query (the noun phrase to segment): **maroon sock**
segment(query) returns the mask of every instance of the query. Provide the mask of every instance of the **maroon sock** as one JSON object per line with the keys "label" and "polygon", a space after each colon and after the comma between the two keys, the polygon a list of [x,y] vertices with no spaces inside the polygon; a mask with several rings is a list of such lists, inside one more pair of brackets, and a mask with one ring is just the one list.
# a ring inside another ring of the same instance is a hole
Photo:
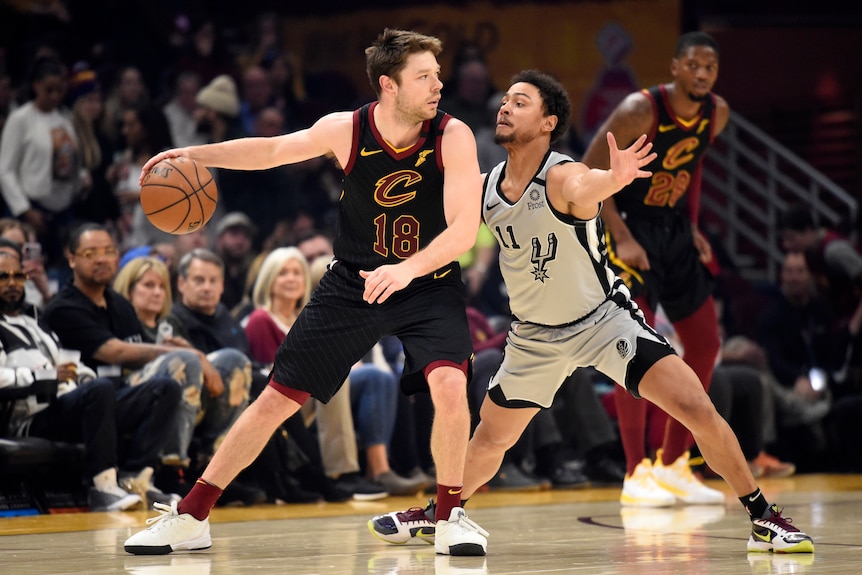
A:
{"label": "maroon sock", "polygon": [[212,484],[201,478],[199,478],[195,483],[189,493],[178,504],[177,509],[179,514],[188,513],[201,522],[208,517],[210,511],[222,493],[222,489]]}
{"label": "maroon sock", "polygon": [[[614,399],[621,442],[623,447],[626,461],[626,475],[631,475],[637,466],[647,455],[646,448],[647,426],[647,411],[648,403],[644,400],[636,398],[620,385],[615,385]],[[654,325],[655,314],[645,298],[639,297],[635,301],[649,324]]]}
{"label": "maroon sock", "polygon": [[451,514],[452,509],[461,505],[461,498],[462,486],[449,486],[438,484],[437,489],[437,497],[435,513],[435,521],[442,520],[448,520]]}
{"label": "maroon sock", "polygon": [[637,466],[646,456],[645,440],[646,430],[646,414],[647,402],[633,397],[628,391],[617,385],[614,391],[614,397],[617,413],[620,437],[624,450],[626,462],[626,474],[631,475]]}

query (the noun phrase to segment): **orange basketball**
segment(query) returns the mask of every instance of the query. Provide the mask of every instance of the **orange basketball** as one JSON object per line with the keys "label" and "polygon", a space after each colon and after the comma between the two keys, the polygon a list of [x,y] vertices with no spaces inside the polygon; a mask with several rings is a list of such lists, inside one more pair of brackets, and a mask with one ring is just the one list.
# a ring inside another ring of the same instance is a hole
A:
{"label": "orange basketball", "polygon": [[140,200],[144,213],[150,222],[161,231],[173,234],[183,234],[190,233],[202,228],[211,218],[216,208],[218,193],[214,178],[207,168],[187,158],[168,158],[157,163],[145,177],[141,189]]}

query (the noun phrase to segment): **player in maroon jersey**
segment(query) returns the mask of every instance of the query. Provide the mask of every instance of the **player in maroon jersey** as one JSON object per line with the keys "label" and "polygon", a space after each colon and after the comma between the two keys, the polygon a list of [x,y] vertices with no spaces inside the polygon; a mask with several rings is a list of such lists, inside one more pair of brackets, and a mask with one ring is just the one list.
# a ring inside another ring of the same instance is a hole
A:
{"label": "player in maroon jersey", "polygon": [[437,109],[442,86],[437,58],[442,46],[438,39],[413,32],[386,29],[366,51],[368,77],[379,99],[355,111],[327,114],[308,129],[269,138],[247,138],[162,152],[145,163],[141,176],[165,157],[188,157],[206,166],[245,170],[266,169],[322,156],[333,157],[345,172],[333,264],[279,347],[269,385],[240,417],[187,497],[177,506],[160,508],[164,514],[125,542],[125,551],[135,554],[159,554],[210,547],[209,512],[226,485],[257,456],[279,424],[298,411],[311,395],[326,403],[339,388],[350,370],[384,335],[397,335],[405,349],[404,392],[429,390],[436,409],[430,441],[437,474],[438,507],[435,546],[438,554],[485,555],[487,532],[467,518],[460,501],[470,423],[466,387],[472,352],[461,274],[455,259],[474,245],[480,219],[481,183],[475,140],[467,125]]}
{"label": "player in maroon jersey", "polygon": [[[645,132],[658,157],[644,169],[654,172],[652,178],[638,179],[606,202],[601,213],[608,232],[608,253],[611,265],[626,282],[650,324],[655,325],[655,310],[660,304],[680,338],[683,348],[683,357],[708,390],[720,345],[716,308],[712,297],[713,279],[709,267],[714,265],[710,245],[697,227],[703,154],[728,123],[730,108],[725,100],[712,92],[719,70],[719,46],[709,34],[693,31],[679,37],[671,66],[673,81],[630,94],[614,109],[584,153],[583,162],[594,168],[608,168],[608,147],[604,134],[612,132],[623,147]],[[626,506],[666,506],[678,501],[695,504],[724,504],[723,494],[704,485],[693,476],[688,465],[688,449],[694,444],[690,433],[675,419],[668,420],[662,447],[653,465],[645,453],[646,405],[617,386],[615,393],[621,437],[626,455],[627,473],[620,502]]]}

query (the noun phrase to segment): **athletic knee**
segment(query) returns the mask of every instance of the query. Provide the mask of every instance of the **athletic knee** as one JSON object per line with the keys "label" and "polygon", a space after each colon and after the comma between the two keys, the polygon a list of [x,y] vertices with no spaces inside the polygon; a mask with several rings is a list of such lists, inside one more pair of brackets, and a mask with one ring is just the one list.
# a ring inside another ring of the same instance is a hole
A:
{"label": "athletic knee", "polygon": [[482,452],[504,452],[513,447],[521,435],[510,432],[505,426],[498,426],[490,424],[486,422],[480,422],[475,431],[471,440],[471,444]]}
{"label": "athletic knee", "polygon": [[708,395],[707,395],[698,384],[698,389],[686,394],[680,394],[674,399],[673,406],[674,413],[667,413],[679,421],[684,423],[690,429],[701,428],[708,429],[714,426],[716,417],[719,417],[714,405]]}
{"label": "athletic knee", "polygon": [[455,411],[461,408],[467,409],[468,402],[465,383],[454,378],[448,378],[444,380],[437,381],[429,386],[433,403],[438,414],[447,410]]}

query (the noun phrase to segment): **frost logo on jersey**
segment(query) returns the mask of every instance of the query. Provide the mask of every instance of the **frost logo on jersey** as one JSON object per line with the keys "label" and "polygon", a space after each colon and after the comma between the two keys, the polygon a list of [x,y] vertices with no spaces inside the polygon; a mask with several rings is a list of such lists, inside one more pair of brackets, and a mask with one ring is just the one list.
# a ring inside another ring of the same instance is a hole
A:
{"label": "frost logo on jersey", "polygon": [[546,279],[551,279],[545,268],[548,262],[552,261],[556,258],[557,244],[557,239],[554,233],[548,234],[548,247],[547,251],[543,253],[541,243],[538,237],[533,237],[531,241],[532,245],[532,250],[531,261],[534,267],[532,271],[535,280],[544,283]]}
{"label": "frost logo on jersey", "polygon": [[415,168],[419,166],[426,161],[426,156],[434,152],[433,148],[432,150],[424,150],[419,153],[419,156],[415,164]]}
{"label": "frost logo on jersey", "polygon": [[532,210],[540,208],[544,206],[544,201],[539,201],[541,196],[539,190],[534,189],[529,192],[529,196],[530,200],[527,203],[528,210]]}
{"label": "frost logo on jersey", "polygon": [[630,355],[631,351],[631,344],[627,339],[621,338],[616,343],[616,349],[618,353],[622,359],[626,359]]}

